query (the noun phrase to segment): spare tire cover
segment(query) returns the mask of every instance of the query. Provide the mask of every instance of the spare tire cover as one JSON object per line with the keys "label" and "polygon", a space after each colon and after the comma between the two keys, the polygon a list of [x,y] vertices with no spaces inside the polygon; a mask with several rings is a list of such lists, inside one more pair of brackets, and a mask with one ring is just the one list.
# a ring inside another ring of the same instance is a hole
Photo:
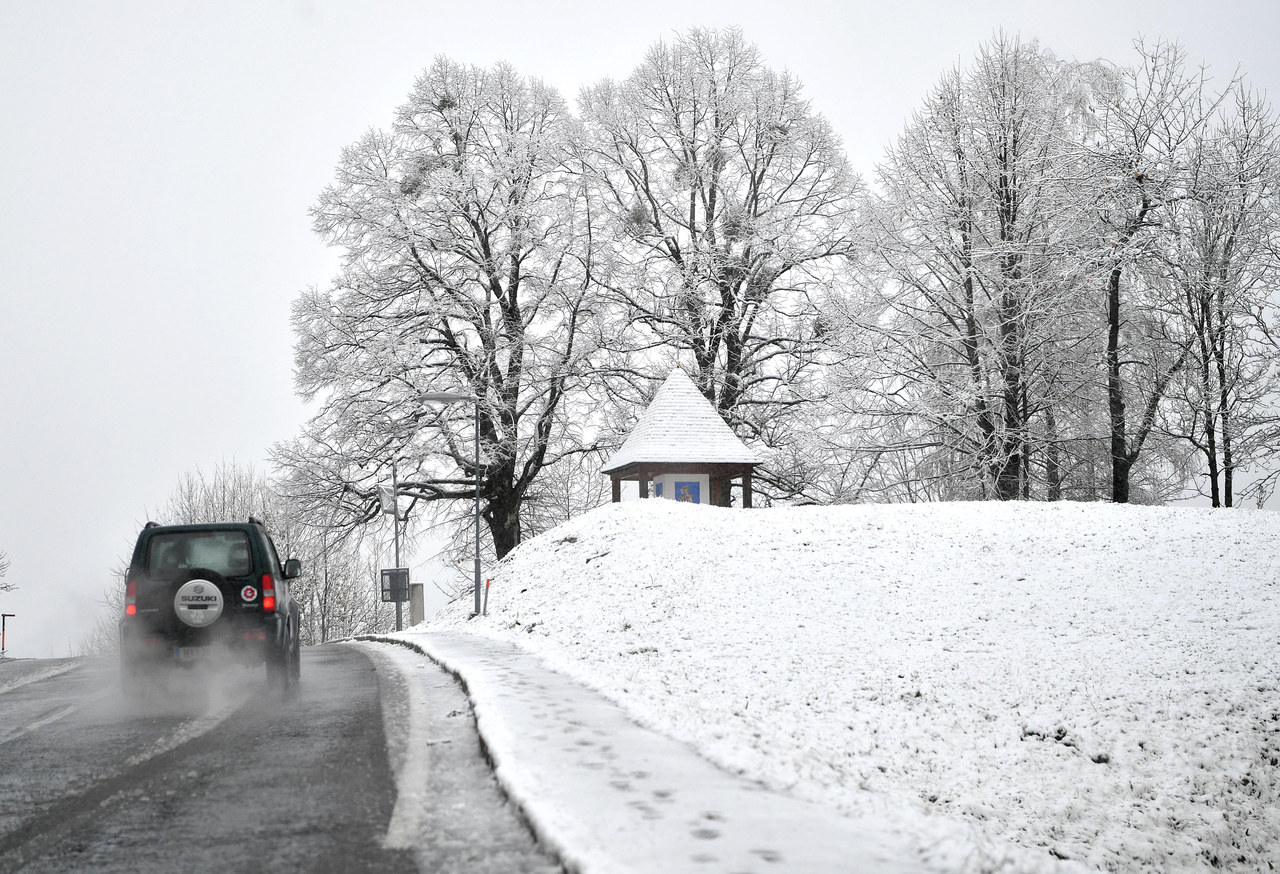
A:
{"label": "spare tire cover", "polygon": [[217,585],[210,580],[202,579],[192,579],[183,584],[176,592],[173,601],[175,613],[180,621],[188,627],[201,628],[209,626],[221,616],[224,606],[223,596]]}

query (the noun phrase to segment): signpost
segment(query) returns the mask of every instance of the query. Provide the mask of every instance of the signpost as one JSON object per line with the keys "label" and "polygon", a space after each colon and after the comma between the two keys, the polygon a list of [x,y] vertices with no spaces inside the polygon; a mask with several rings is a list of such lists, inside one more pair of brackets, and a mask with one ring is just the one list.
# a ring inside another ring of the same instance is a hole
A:
{"label": "signpost", "polygon": [[381,602],[396,602],[399,613],[399,605],[409,600],[409,569],[404,567],[384,568],[380,570],[381,592]]}
{"label": "signpost", "polygon": [[0,615],[0,656],[2,658],[6,649],[5,638],[6,630],[5,625],[8,618],[15,618],[16,614],[9,614],[5,613]]}

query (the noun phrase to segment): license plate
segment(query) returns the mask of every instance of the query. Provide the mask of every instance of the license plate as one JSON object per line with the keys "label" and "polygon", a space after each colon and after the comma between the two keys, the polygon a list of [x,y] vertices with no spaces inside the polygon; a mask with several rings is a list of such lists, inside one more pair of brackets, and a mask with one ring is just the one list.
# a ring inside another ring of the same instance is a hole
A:
{"label": "license plate", "polygon": [[177,647],[175,650],[175,657],[180,661],[191,661],[197,658],[200,651],[200,647]]}

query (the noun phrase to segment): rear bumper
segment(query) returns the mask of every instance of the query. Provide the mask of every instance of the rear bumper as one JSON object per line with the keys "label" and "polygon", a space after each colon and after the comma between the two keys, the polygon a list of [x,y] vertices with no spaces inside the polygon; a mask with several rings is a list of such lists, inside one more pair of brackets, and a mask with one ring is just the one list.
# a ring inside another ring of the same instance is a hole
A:
{"label": "rear bumper", "polygon": [[127,617],[120,622],[120,649],[122,660],[127,664],[174,662],[178,663],[223,656],[244,664],[260,663],[281,645],[283,623],[277,613],[248,617],[230,617],[209,628],[197,629],[182,627],[173,630],[148,627],[146,623]]}

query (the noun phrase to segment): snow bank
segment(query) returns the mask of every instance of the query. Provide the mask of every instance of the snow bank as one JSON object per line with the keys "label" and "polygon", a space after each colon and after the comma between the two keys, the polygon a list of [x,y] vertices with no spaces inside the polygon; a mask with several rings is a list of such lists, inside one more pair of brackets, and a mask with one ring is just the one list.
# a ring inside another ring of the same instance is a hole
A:
{"label": "snow bank", "polygon": [[853,816],[906,810],[941,815],[940,834],[963,822],[977,834],[969,870],[999,869],[1006,843],[1114,871],[1256,870],[1280,862],[1278,644],[1276,517],[1270,513],[1070,504],[948,504],[732,510],[653,500],[602,507],[524,544],[494,570],[488,617],[469,619],[469,596],[436,614],[430,630],[460,630],[515,642],[620,704],[640,722],[689,743],[722,767]]}

